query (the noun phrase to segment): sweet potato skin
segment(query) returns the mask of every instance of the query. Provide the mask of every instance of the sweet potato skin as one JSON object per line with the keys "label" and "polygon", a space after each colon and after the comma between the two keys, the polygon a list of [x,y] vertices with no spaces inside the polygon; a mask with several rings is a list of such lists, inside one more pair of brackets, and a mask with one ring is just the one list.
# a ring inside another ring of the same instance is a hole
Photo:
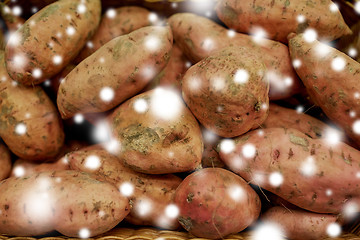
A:
{"label": "sweet potato skin", "polygon": [[127,34],[142,27],[151,25],[151,22],[149,20],[149,16],[150,12],[146,9],[141,7],[133,6],[127,6],[114,9],[115,13],[115,16],[109,16],[105,13],[102,17],[101,21],[98,28],[95,33],[90,40],[91,46],[85,46],[76,58],[76,62],[78,63],[85,59],[106,43],[116,37]]}
{"label": "sweet potato skin", "polygon": [[[150,174],[161,174],[192,171],[200,167],[203,149],[203,145],[200,127],[196,120],[189,110],[182,101],[180,96],[176,96],[176,92],[162,89],[156,89],[138,95],[130,99],[115,109],[108,119],[112,133],[113,138],[121,144],[121,151],[116,155],[123,161],[124,165],[129,167],[135,171]],[[137,101],[144,101],[148,107],[140,112],[136,111],[135,105]],[[169,107],[162,108],[163,101],[170,101],[175,105],[170,108],[177,108],[173,113]],[[165,95],[170,97],[159,101]],[[168,111],[172,112],[171,116],[167,115]]]}
{"label": "sweet potato skin", "polygon": [[30,162],[26,160],[20,159],[18,159],[14,162],[13,167],[11,173],[11,177],[24,177],[29,176],[35,173],[45,172],[49,171],[53,171],[70,170],[69,162],[65,159],[58,159],[60,160],[54,162],[38,163]]}
{"label": "sweet potato skin", "polygon": [[0,181],[8,177],[10,174],[12,166],[11,158],[10,153],[6,146],[4,144],[0,144],[0,167],[1,165],[0,172]]}
{"label": "sweet potato skin", "polygon": [[[360,193],[358,187],[358,181],[357,174],[360,170],[359,160],[360,156],[359,151],[343,143],[339,143],[334,146],[330,146],[325,140],[319,139],[313,139],[295,129],[273,128],[267,128],[250,132],[234,139],[235,143],[235,148],[230,154],[220,150],[220,157],[230,169],[238,174],[246,180],[250,181],[290,202],[295,205],[307,210],[319,213],[328,213],[339,214],[343,209],[344,203],[351,199],[358,203]],[[281,185],[272,185],[269,180],[271,174],[277,172],[281,175],[283,180]],[[256,150],[254,156],[243,156],[243,146],[250,143]],[[334,193],[330,196],[325,193],[329,189]],[[242,161],[240,165],[238,161]]]}
{"label": "sweet potato skin", "polygon": [[[178,218],[183,227],[192,234],[199,237],[214,239],[221,238],[229,234],[241,231],[247,227],[258,218],[261,208],[261,203],[259,197],[255,192],[242,178],[227,170],[219,168],[207,168],[194,172],[185,178],[176,191],[175,202],[180,209],[180,213]],[[232,197],[231,193],[235,188],[240,189],[240,198]]]}
{"label": "sweet potato skin", "polygon": [[[360,75],[360,64],[343,53],[316,40],[311,42],[305,41],[303,34],[295,35],[289,36],[289,48],[292,59],[301,61],[301,65],[295,69],[301,79],[313,101],[317,104],[332,121],[343,129],[348,136],[353,139],[356,144],[360,147],[360,135],[353,132],[353,125],[357,118],[351,117],[351,112],[360,113],[360,102],[356,96],[360,91],[360,84],[358,80]],[[323,53],[319,53],[318,49],[322,49]],[[344,63],[344,67],[340,68],[342,63]]]}
{"label": "sweet potato skin", "polygon": [[0,233],[18,236],[32,236],[44,234],[53,230],[57,230],[62,234],[72,237],[79,237],[79,231],[84,228],[90,231],[90,236],[94,236],[105,232],[117,225],[128,213],[130,209],[129,204],[127,199],[119,194],[118,189],[109,183],[97,181],[88,174],[75,171],[62,171],[56,172],[52,171],[50,172],[37,173],[25,178],[8,178],[0,183],[0,197],[1,209],[4,214],[0,214]]}
{"label": "sweet potato skin", "polygon": [[263,128],[293,128],[298,130],[303,133],[312,138],[323,138],[327,130],[330,130],[339,135],[340,136],[344,135],[340,131],[325,123],[320,120],[313,117],[307,114],[303,113],[298,113],[296,110],[283,107],[270,102],[269,108],[269,112],[268,116],[261,126]]}
{"label": "sweet potato skin", "polygon": [[[291,96],[296,93],[300,92],[303,87],[301,82],[294,71],[287,46],[279,42],[263,39],[258,43],[249,35],[238,33],[232,33],[227,29],[214,22],[209,19],[189,13],[178,13],[171,16],[168,21],[173,33],[175,41],[191,62],[196,63],[202,59],[211,55],[215,52],[223,48],[231,46],[238,46],[248,48],[251,53],[256,54],[262,58],[267,68],[267,77],[270,83],[270,90],[269,94],[270,100],[274,100],[283,99]],[[287,78],[291,78],[291,82],[289,86],[284,83]]]}
{"label": "sweet potato skin", "polygon": [[[77,113],[86,113],[103,112],[111,109],[118,105],[125,100],[139,92],[158,73],[164,68],[168,60],[172,46],[172,34],[169,27],[150,26],[139,29],[129,34],[115,38],[106,44],[93,54],[83,61],[74,69],[68,74],[60,86],[58,93],[57,102],[60,113],[64,120],[73,116]],[[108,101],[103,100],[100,95],[102,88],[110,88],[114,93],[114,97]],[[147,49],[147,44],[150,45]]]}
{"label": "sweet potato skin", "polygon": [[[3,81],[0,82],[0,106],[1,110],[0,117],[0,135],[6,144],[12,152],[21,158],[31,161],[41,161],[56,156],[60,151],[64,142],[64,134],[61,120],[56,108],[44,91],[38,86],[28,88],[17,84],[11,80],[6,71],[4,64],[4,54],[0,51],[0,75]],[[15,131],[20,126],[25,127],[25,133],[21,131]]]}
{"label": "sweet potato skin", "polygon": [[[85,12],[78,12],[79,1],[61,0],[48,5],[32,16],[16,31],[5,48],[6,64],[7,69],[11,78],[25,85],[31,85],[38,84],[52,77],[58,73],[74,58],[75,58],[86,42],[93,34],[99,24],[101,13],[101,2],[98,0],[91,0],[84,2]],[[54,56],[59,56],[62,61],[53,61]]]}
{"label": "sweet potato skin", "polygon": [[[177,219],[170,219],[165,216],[165,210],[168,205],[173,203],[176,188],[181,183],[182,179],[172,174],[162,175],[149,175],[136,172],[124,166],[118,158],[107,151],[101,148],[101,146],[95,145],[69,153],[66,157],[69,161],[72,170],[87,172],[92,173],[104,178],[107,181],[113,184],[119,189],[123,183],[130,183],[134,188],[133,194],[129,197],[132,208],[129,215],[125,219],[132,224],[141,225],[149,225],[171,230],[172,229],[177,229],[179,226]],[[96,169],[91,169],[86,166],[86,159],[90,156],[97,156],[100,160],[100,167]],[[139,211],[142,201],[149,201],[151,204],[151,211],[147,214],[141,215]]]}
{"label": "sweet potato skin", "polygon": [[[216,9],[217,14],[221,21],[230,28],[239,32],[248,33],[252,31],[252,27],[257,26],[262,27],[266,32],[269,38],[278,41],[286,43],[288,34],[292,32],[301,33],[308,28],[312,28],[316,30],[319,36],[330,41],[338,38],[344,35],[351,34],[351,30],[346,24],[339,10],[331,11],[330,8],[331,4],[335,4],[330,0],[316,1],[290,0],[271,1],[263,0],[257,0],[256,3],[251,0],[247,0],[239,2],[235,0],[221,0],[217,2]],[[298,16],[301,15],[305,17],[304,22],[298,22]]]}
{"label": "sweet potato skin", "polygon": [[273,207],[266,211],[261,217],[262,220],[271,222],[280,225],[284,231],[287,238],[294,240],[304,240],[302,239],[313,240],[323,239],[328,236],[327,232],[327,228],[329,224],[336,223],[339,217],[337,215],[325,214],[314,213],[306,211],[299,209],[292,209],[290,210],[283,207]]}
{"label": "sweet potato skin", "polygon": [[[238,47],[229,47],[221,50],[213,55],[202,60],[190,68],[186,73],[182,81],[182,94],[185,102],[195,116],[204,126],[220,136],[225,137],[233,137],[238,136],[254,128],[256,128],[266,119],[268,112],[268,105],[269,101],[268,97],[269,85],[264,76],[266,69],[262,61],[250,53],[246,49]],[[238,80],[240,70],[244,72],[247,76]],[[194,87],[195,84],[200,85]]]}

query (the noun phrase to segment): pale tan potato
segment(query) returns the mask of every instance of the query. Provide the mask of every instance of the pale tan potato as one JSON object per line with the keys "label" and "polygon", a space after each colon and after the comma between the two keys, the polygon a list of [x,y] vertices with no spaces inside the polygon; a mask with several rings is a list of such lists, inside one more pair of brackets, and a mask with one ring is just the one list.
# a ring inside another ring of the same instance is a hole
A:
{"label": "pale tan potato", "polygon": [[78,64],[80,62],[89,56],[102,46],[112,39],[122,35],[127,34],[142,27],[152,25],[149,16],[150,12],[146,9],[141,7],[135,6],[126,6],[110,10],[113,12],[109,12],[109,10],[103,15],[98,28],[95,33],[92,37],[87,44],[79,54],[75,60]]}
{"label": "pale tan potato", "polygon": [[0,183],[0,209],[2,213],[0,216],[0,233],[16,236],[32,236],[41,235],[55,230],[66,236],[73,237],[80,237],[81,230],[88,231],[90,237],[106,232],[116,226],[129,212],[130,208],[128,199],[122,196],[117,188],[110,183],[98,181],[86,173],[68,170],[69,171],[53,171],[40,173],[36,173],[30,176],[22,178],[8,178]]}
{"label": "pale tan potato", "polygon": [[0,144],[0,181],[8,177],[10,174],[12,166],[11,157],[10,153],[8,149],[4,144]]}
{"label": "pale tan potato", "polygon": [[[136,172],[124,166],[118,158],[102,148],[100,145],[95,145],[72,152],[66,155],[70,165],[71,169],[95,174],[100,177],[113,184],[119,189],[126,184],[130,184],[134,189],[132,194],[129,197],[132,208],[126,219],[130,223],[138,225],[148,225],[170,230],[179,228],[179,224],[176,218],[169,218],[166,214],[166,207],[173,203],[174,194],[177,187],[181,183],[182,179],[172,174],[162,175],[149,175]],[[151,207],[147,213],[143,214],[142,206],[148,203]],[[98,160],[92,169],[90,162],[95,159]]]}
{"label": "pale tan potato", "polygon": [[185,105],[177,92],[158,88],[133,97],[121,105],[110,115],[108,119],[114,140],[121,144],[121,150],[117,155],[125,165],[138,172],[153,174],[161,174],[192,171],[200,167],[203,149],[203,145],[200,127],[196,120],[189,110]]}
{"label": "pale tan potato", "polygon": [[115,107],[128,98],[133,96],[146,86],[165,66],[168,60],[172,46],[172,34],[169,27],[151,26],[139,29],[128,34],[116,38],[107,43],[90,56],[83,61],[66,76],[59,88],[57,100],[57,104],[61,115],[63,119],[69,118],[78,113],[87,113],[104,112]]}
{"label": "pale tan potato", "polygon": [[0,77],[2,80],[0,83],[0,136],[12,152],[19,157],[31,161],[42,161],[54,157],[60,152],[64,142],[64,134],[61,120],[57,110],[52,102],[40,86],[27,87],[17,84],[7,74],[4,64],[4,53],[0,51]]}
{"label": "pale tan potato", "polygon": [[248,51],[248,49],[239,47],[230,47],[223,49],[200,61],[189,69],[184,76],[182,82],[182,94],[185,102],[200,123],[218,135],[224,137],[234,137],[243,134],[252,129],[257,128],[267,118],[269,99],[268,95],[269,89],[269,84],[265,77],[266,68],[262,59]]}
{"label": "pale tan potato", "polygon": [[68,0],[59,0],[45,7],[30,17],[11,37],[5,49],[6,65],[8,71],[11,78],[25,85],[30,85],[38,84],[54,76],[58,73],[74,58],[75,58],[86,42],[94,33],[99,23],[101,15],[101,0],[78,1]]}

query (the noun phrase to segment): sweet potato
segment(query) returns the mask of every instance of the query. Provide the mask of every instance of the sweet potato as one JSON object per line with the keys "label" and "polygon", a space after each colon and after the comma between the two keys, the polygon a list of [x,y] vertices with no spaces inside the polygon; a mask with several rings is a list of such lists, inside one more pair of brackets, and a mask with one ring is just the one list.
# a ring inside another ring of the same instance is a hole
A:
{"label": "sweet potato", "polygon": [[175,197],[175,202],[179,209],[180,213],[178,218],[181,225],[192,234],[199,237],[214,239],[222,238],[229,234],[241,231],[250,225],[258,218],[261,208],[261,203],[259,197],[255,192],[242,178],[227,170],[219,168],[207,168],[195,172],[186,177],[176,190]]}
{"label": "sweet potato", "polygon": [[356,114],[360,113],[360,84],[359,80],[360,72],[360,64],[345,54],[316,40],[312,41],[304,40],[304,34],[297,35],[293,34],[289,36],[289,48],[292,59],[299,61],[300,65],[296,69],[297,72],[312,99],[334,123],[338,124],[355,143],[360,147],[360,140],[359,129],[356,129],[358,122]]}
{"label": "sweet potato", "polygon": [[[138,173],[124,166],[119,159],[97,145],[66,154],[72,169],[80,171],[92,173],[104,178],[107,181],[113,184],[120,190],[123,183],[130,184],[135,189],[129,197],[132,208],[126,219],[130,223],[138,225],[149,225],[159,227],[166,229],[177,229],[179,226],[177,219],[168,218],[165,213],[165,210],[168,205],[172,204],[176,189],[182,180],[174,175],[149,175]],[[94,157],[99,160],[98,167],[91,168],[91,164],[89,164]],[[143,208],[147,202],[149,205],[150,209]]]}
{"label": "sweet potato", "polygon": [[104,233],[117,225],[129,212],[130,208],[128,199],[122,196],[116,187],[109,183],[96,180],[88,174],[69,170],[70,171],[48,172],[39,173],[23,178],[8,178],[0,183],[0,204],[2,213],[0,216],[0,233],[18,236],[32,236],[44,234],[49,232],[55,230],[66,236],[77,237],[82,237],[82,232],[86,232],[89,237]]}
{"label": "sweet potato", "polygon": [[[331,126],[311,116],[304,113],[299,113],[295,110],[287,108],[282,107],[273,103],[269,104],[269,113],[266,119],[261,125],[262,128],[293,128],[298,130],[303,133],[312,138],[324,138],[335,135],[339,137],[339,141],[343,137],[344,137],[342,132]],[[329,136],[326,135],[329,134]]]}
{"label": "sweet potato", "polygon": [[241,47],[249,49],[248,51],[262,58],[267,68],[267,78],[270,83],[270,89],[269,96],[271,100],[283,99],[291,96],[300,91],[303,87],[292,66],[287,46],[281,43],[265,39],[257,41],[257,39],[245,34],[235,33],[206,18],[189,13],[179,13],[171,16],[168,21],[172,29],[175,41],[190,60],[195,63],[219,50],[224,47],[235,46]]}
{"label": "sweet potato", "polygon": [[11,177],[26,177],[31,175],[35,173],[37,173],[49,171],[53,171],[70,170],[70,167],[68,161],[64,158],[54,162],[38,163],[30,162],[26,160],[20,159],[18,159],[14,162],[13,167],[11,171]]}
{"label": "sweet potato", "polygon": [[141,7],[133,6],[127,6],[109,10],[102,17],[101,21],[97,30],[93,36],[77,57],[76,62],[78,63],[85,59],[106,43],[116,37],[127,34],[133,31],[151,24],[149,17],[150,12],[146,9]]}
{"label": "sweet potato", "polygon": [[39,86],[30,88],[22,86],[11,80],[6,71],[4,63],[4,53],[0,51],[0,106],[1,110],[0,115],[0,136],[12,152],[21,158],[33,161],[41,161],[56,156],[60,151],[63,145],[64,139],[64,134],[60,117],[54,105],[45,93]]}
{"label": "sweet potato", "polygon": [[169,87],[181,91],[181,82],[184,74],[188,68],[190,63],[184,55],[181,49],[174,42],[170,58],[168,63],[164,69],[153,79],[143,91],[148,91],[160,86],[163,87]]}
{"label": "sweet potato", "polygon": [[268,112],[268,100],[269,85],[264,76],[266,69],[261,59],[249,52],[245,48],[237,47],[229,47],[221,50],[213,55],[202,60],[190,68],[186,73],[182,81],[182,91],[184,100],[192,112],[202,125],[209,129],[218,135],[224,137],[233,137],[238,136],[254,128],[256,128],[266,119]]}
{"label": "sweet potato", "polygon": [[0,181],[6,178],[10,175],[12,165],[10,153],[6,146],[4,144],[0,144],[0,167],[1,165],[0,172]]}
{"label": "sweet potato", "polygon": [[273,207],[265,212],[260,219],[262,220],[280,225],[285,234],[286,237],[293,240],[314,240],[323,239],[328,236],[327,231],[330,224],[337,223],[339,216],[335,215],[314,213],[306,211],[299,209],[292,209],[290,210],[283,207]]}
{"label": "sweet potato", "polygon": [[200,167],[203,148],[201,133],[199,125],[194,117],[182,101],[181,97],[175,92],[168,90],[159,88],[140,94],[130,99],[121,105],[110,115],[108,119],[112,133],[112,137],[121,144],[121,151],[117,154],[122,160],[125,165],[138,172],[153,174],[160,174],[191,171]]}
{"label": "sweet potato", "polygon": [[66,119],[71,117],[78,113],[84,113],[103,112],[111,109],[138,92],[158,73],[164,68],[168,60],[172,45],[172,34],[169,27],[161,27],[156,26],[141,28],[127,35],[121,36],[114,39],[107,43],[93,54],[83,61],[72,71],[68,74],[60,86],[57,99],[58,107],[61,114],[62,118]]}
{"label": "sweet potato", "polygon": [[[331,146],[323,139],[313,139],[295,129],[273,128],[267,128],[250,132],[234,139],[234,149],[230,148],[221,147],[220,157],[231,170],[237,173],[246,180],[258,185],[263,188],[277,195],[295,205],[307,210],[320,213],[328,213],[339,214],[343,209],[344,203],[351,199],[356,203],[360,203],[360,192],[358,187],[358,175],[360,171],[360,152],[357,150],[341,142],[335,145]],[[328,193],[329,190],[333,192],[330,196]]]}
{"label": "sweet potato", "polygon": [[230,28],[242,33],[250,33],[254,31],[254,28],[259,27],[266,31],[268,38],[286,43],[288,34],[292,32],[301,33],[308,28],[314,28],[319,36],[329,41],[336,39],[344,35],[351,34],[351,30],[346,24],[340,12],[334,3],[330,0],[315,1],[293,0],[286,0],[276,1],[258,0],[255,2],[252,0],[243,0],[239,2],[235,0],[221,0],[217,2],[216,11],[219,18]]}
{"label": "sweet potato", "polygon": [[99,23],[100,19],[101,5],[100,0],[79,1],[65,0],[60,0],[45,7],[30,17],[10,38],[5,50],[7,69],[11,78],[25,85],[31,85],[38,84],[54,76],[62,70],[79,52],[87,41],[94,33]]}

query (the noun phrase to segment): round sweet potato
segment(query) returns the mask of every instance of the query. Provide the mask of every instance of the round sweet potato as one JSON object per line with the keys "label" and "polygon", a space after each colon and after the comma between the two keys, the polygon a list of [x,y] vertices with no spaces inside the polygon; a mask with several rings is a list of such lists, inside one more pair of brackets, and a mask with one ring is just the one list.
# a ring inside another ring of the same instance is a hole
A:
{"label": "round sweet potato", "polygon": [[11,78],[25,85],[31,85],[38,84],[52,77],[63,69],[79,52],[83,47],[86,42],[94,33],[99,23],[101,15],[101,4],[100,0],[90,0],[81,2],[69,0],[59,0],[45,7],[30,17],[11,37],[5,49],[6,61],[6,66]]}
{"label": "round sweet potato", "polygon": [[258,218],[261,208],[261,203],[259,197],[255,192],[242,178],[227,170],[219,168],[206,168],[193,173],[186,177],[176,190],[175,197],[175,202],[181,212],[178,218],[181,225],[192,234],[199,237],[214,239],[222,238],[229,234],[240,232],[251,224]]}
{"label": "round sweet potato", "polygon": [[118,155],[125,165],[138,172],[153,174],[161,174],[190,171],[194,170],[200,166],[203,147],[201,132],[199,125],[194,117],[182,101],[181,97],[175,92],[161,88],[157,88],[134,97],[124,103],[117,108],[108,119],[112,133],[114,139],[121,144],[121,150]]}
{"label": "round sweet potato", "polygon": [[268,99],[269,86],[268,82],[264,79],[266,68],[262,60],[245,49],[240,47],[229,47],[221,50],[213,55],[202,60],[190,68],[186,73],[182,82],[182,91],[184,100],[192,112],[202,125],[214,132],[218,135],[224,137],[233,137],[238,136],[254,128],[257,128],[267,118],[269,98]]}

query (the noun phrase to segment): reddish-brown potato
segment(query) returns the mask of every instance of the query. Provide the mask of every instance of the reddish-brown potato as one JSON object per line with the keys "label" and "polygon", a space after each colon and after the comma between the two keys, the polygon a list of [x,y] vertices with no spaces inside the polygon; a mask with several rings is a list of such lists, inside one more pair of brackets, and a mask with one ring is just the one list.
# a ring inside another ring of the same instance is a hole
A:
{"label": "reddish-brown potato", "polygon": [[245,49],[240,47],[225,48],[202,60],[190,68],[186,73],[182,81],[182,93],[184,100],[192,112],[202,125],[209,129],[218,135],[224,137],[233,137],[241,135],[254,128],[257,128],[266,119],[268,112],[268,100],[269,85],[264,76],[266,69],[262,60]]}
{"label": "reddish-brown potato", "polygon": [[359,80],[360,74],[360,64],[345,54],[327,45],[316,40],[306,40],[303,34],[297,35],[293,34],[289,36],[289,47],[291,56],[294,61],[298,61],[299,66],[295,68],[299,76],[303,82],[308,92],[312,99],[334,123],[338,124],[355,143],[360,147],[360,134],[358,126],[359,121],[356,115],[360,113],[360,84]]}
{"label": "reddish-brown potato", "polygon": [[69,237],[91,237],[105,232],[116,226],[129,212],[130,208],[128,199],[122,196],[117,188],[109,183],[96,180],[86,173],[70,171],[53,171],[34,174],[28,177],[22,178],[8,178],[0,183],[0,209],[2,213],[0,216],[0,233],[16,236],[32,236],[41,235],[55,230]]}
{"label": "reddish-brown potato", "polygon": [[222,0],[217,1],[216,10],[218,17],[230,28],[243,33],[255,33],[257,28],[261,28],[265,31],[268,38],[286,43],[288,34],[292,32],[303,33],[307,28],[315,29],[319,37],[323,38],[329,41],[336,39],[344,35],[351,34],[351,31],[345,22],[337,6],[330,0],[313,1],[297,0],[277,0],[279,1],[258,0],[255,2],[252,0],[241,0],[241,2],[234,0]]}
{"label": "reddish-brown potato", "polygon": [[[176,189],[182,180],[174,175],[147,175],[136,172],[124,166],[119,159],[111,154],[100,146],[95,145],[70,153],[66,156],[69,161],[71,168],[75,170],[92,173],[115,185],[119,189],[129,183],[133,188],[133,193],[126,197],[129,197],[132,208],[126,219],[130,223],[138,225],[149,225],[159,227],[166,229],[177,229],[179,224],[176,218],[170,218],[165,214],[166,207],[173,203],[174,194]],[[93,160],[93,166],[91,163]]]}
{"label": "reddish-brown potato", "polygon": [[6,66],[11,78],[25,85],[31,85],[38,84],[52,77],[61,71],[80,51],[86,42],[94,33],[99,23],[101,15],[101,4],[100,0],[90,0],[81,2],[70,0],[60,0],[45,7],[30,17],[13,35],[9,40],[5,50],[6,60]]}
{"label": "reddish-brown potato", "polygon": [[276,224],[284,231],[284,235],[288,238],[294,240],[317,240],[326,238],[328,235],[328,228],[330,224],[338,223],[339,216],[335,215],[314,213],[299,209],[289,209],[282,207],[273,207],[268,210],[262,215],[261,220],[269,222]]}
{"label": "reddish-brown potato", "polygon": [[78,63],[85,59],[109,41],[119,36],[126,34],[143,27],[148,26],[151,24],[149,16],[150,12],[146,9],[141,7],[133,6],[126,6],[122,7],[108,10],[102,17],[101,21],[97,30],[93,36],[86,45],[75,60]]}
{"label": "reddish-brown potato", "polygon": [[192,234],[199,237],[214,239],[222,238],[230,234],[239,232],[246,228],[258,218],[261,208],[261,203],[259,197],[255,192],[242,178],[227,170],[219,168],[207,168],[194,172],[185,178],[176,191],[175,198],[175,202],[179,208],[180,212],[178,219],[181,225]]}
{"label": "reddish-brown potato", "polygon": [[121,151],[117,154],[124,164],[134,170],[139,172],[151,174],[160,174],[191,171],[200,167],[203,148],[201,132],[199,125],[189,109],[185,105],[177,92],[158,88],[133,97],[124,103],[117,108],[108,119],[113,137],[117,142],[121,144]]}
{"label": "reddish-brown potato", "polygon": [[293,128],[298,130],[303,133],[312,138],[328,138],[332,136],[339,137],[339,139],[344,138],[343,133],[335,128],[311,116],[304,113],[300,113],[293,109],[285,108],[275,104],[271,103],[269,106],[269,112],[268,116],[261,126],[261,127],[266,128]]}
{"label": "reddish-brown potato", "polygon": [[[320,213],[330,213],[337,214],[342,212],[346,202],[353,201],[358,205],[360,202],[360,192],[358,186],[358,177],[360,170],[360,152],[357,150],[341,142],[331,146],[325,139],[313,139],[295,129],[273,128],[267,128],[250,132],[234,139],[234,150],[230,142],[222,142],[220,145],[220,157],[231,170],[237,173],[246,180],[258,185],[260,187],[270,191],[293,204],[307,210]],[[330,190],[332,194],[328,194]]]}
{"label": "reddish-brown potato", "polygon": [[0,181],[8,177],[10,174],[12,166],[11,158],[10,153],[6,146],[4,144],[0,144]]}
{"label": "reddish-brown potato", "polygon": [[4,64],[4,54],[0,51],[0,106],[1,110],[0,115],[0,136],[12,152],[21,158],[33,161],[42,161],[56,156],[60,151],[63,145],[64,139],[64,134],[60,117],[54,105],[41,87],[38,86],[29,88],[22,86],[11,80],[6,71]]}
{"label": "reddish-brown potato", "polygon": [[114,39],[107,43],[93,54],[80,63],[76,68],[69,73],[61,84],[58,92],[57,103],[62,118],[66,119],[71,117],[78,113],[86,113],[103,112],[111,109],[118,105],[125,100],[134,95],[144,88],[151,79],[164,68],[168,60],[172,46],[172,34],[169,27],[152,26],[139,29],[127,35],[121,36]]}
{"label": "reddish-brown potato", "polygon": [[294,71],[287,46],[279,42],[265,39],[258,39],[245,34],[236,33],[223,27],[207,18],[198,16],[190,13],[179,13],[171,16],[168,21],[172,29],[175,41],[189,59],[195,63],[206,57],[210,56],[215,52],[223,48],[231,46],[236,46],[246,48],[249,52],[262,58],[267,68],[266,76],[270,83],[270,89],[269,96],[271,100],[283,99],[289,97],[303,89],[301,82]]}

